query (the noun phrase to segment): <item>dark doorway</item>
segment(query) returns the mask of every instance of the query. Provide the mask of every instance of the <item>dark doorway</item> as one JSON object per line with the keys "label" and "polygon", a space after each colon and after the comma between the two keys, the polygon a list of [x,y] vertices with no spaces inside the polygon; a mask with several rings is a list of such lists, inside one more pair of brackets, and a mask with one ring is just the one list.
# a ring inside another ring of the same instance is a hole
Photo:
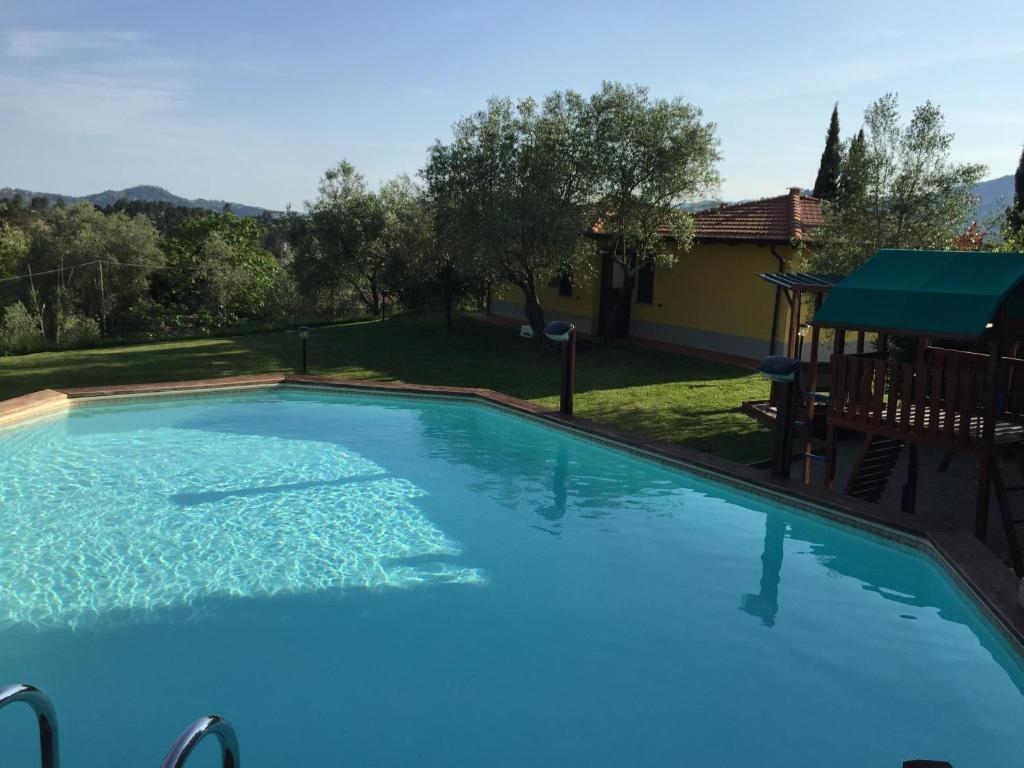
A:
{"label": "dark doorway", "polygon": [[601,253],[601,295],[599,317],[599,334],[603,336],[628,337],[630,321],[631,300],[626,301],[614,323],[614,327],[611,326],[614,309],[624,288],[625,278],[625,273],[622,267],[612,259],[610,252],[604,251]]}

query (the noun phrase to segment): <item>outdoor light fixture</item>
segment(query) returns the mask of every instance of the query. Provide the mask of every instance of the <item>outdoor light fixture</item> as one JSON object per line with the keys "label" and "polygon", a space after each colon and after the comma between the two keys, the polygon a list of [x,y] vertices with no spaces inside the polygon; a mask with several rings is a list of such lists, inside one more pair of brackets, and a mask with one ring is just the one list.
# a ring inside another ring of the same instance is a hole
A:
{"label": "outdoor light fixture", "polygon": [[546,326],[544,330],[545,336],[552,341],[561,342],[568,341],[571,333],[575,330],[573,325],[565,321],[553,321]]}
{"label": "outdoor light fixture", "polygon": [[297,329],[301,341],[302,357],[301,372],[304,376],[307,372],[307,343],[310,333],[310,328],[307,326],[301,326]]}
{"label": "outdoor light fixture", "polygon": [[764,358],[757,368],[758,372],[777,385],[777,402],[776,419],[773,431],[773,447],[772,474],[786,478],[790,477],[792,458],[792,443],[797,394],[799,390],[799,373],[802,362],[798,359],[778,355]]}
{"label": "outdoor light fixture", "polygon": [[560,400],[560,413],[567,415],[572,415],[575,377],[576,330],[573,324],[565,321],[553,321],[545,327],[544,334],[547,339],[562,344],[563,358]]}

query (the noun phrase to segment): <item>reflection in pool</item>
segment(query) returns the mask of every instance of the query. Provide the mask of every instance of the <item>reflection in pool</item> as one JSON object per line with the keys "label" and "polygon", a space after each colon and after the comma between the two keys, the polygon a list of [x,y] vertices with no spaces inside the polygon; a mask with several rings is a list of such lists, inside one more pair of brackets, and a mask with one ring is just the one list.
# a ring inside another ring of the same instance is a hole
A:
{"label": "reflection in pool", "polygon": [[[249,766],[317,764],[406,765],[896,765],[909,758],[945,759],[963,766],[1010,766],[1024,750],[1024,677],[1019,660],[936,565],[917,552],[729,488],[478,405],[281,390],[76,408],[68,414],[0,433],[0,681],[28,680],[48,690],[60,710],[67,764],[87,767],[157,762],[180,727],[204,711],[218,711],[236,724]],[[33,731],[6,711],[0,721],[0,742],[31,756]],[[308,723],[303,739],[281,734],[280,722]],[[266,695],[278,685],[302,692],[296,696]],[[123,718],[117,734],[102,726]]]}

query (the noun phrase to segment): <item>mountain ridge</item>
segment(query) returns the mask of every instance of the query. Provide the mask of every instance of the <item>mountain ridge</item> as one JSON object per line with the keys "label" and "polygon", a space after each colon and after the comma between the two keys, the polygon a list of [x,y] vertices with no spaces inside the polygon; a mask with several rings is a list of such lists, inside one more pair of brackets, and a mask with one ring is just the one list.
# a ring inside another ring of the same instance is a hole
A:
{"label": "mountain ridge", "polygon": [[0,188],[0,199],[13,197],[20,195],[26,202],[33,197],[44,197],[52,204],[61,201],[67,204],[86,202],[102,208],[111,205],[122,199],[130,201],[153,202],[162,202],[183,207],[203,209],[218,212],[225,210],[225,205],[229,206],[230,211],[241,217],[258,216],[267,211],[273,214],[280,213],[263,207],[218,200],[202,198],[189,199],[177,195],[162,187],[154,185],[137,185],[120,190],[106,190],[102,192],[80,196],[41,192],[9,187]]}
{"label": "mountain ridge", "polygon": [[[77,196],[54,193],[45,193],[9,187],[0,188],[0,200],[20,195],[26,202],[33,197],[44,197],[52,203],[62,200],[66,203],[88,202],[101,208],[112,205],[121,199],[132,201],[161,202],[192,208],[198,208],[218,212],[224,211],[224,205],[229,205],[232,212],[241,217],[261,216],[265,211],[278,216],[281,212],[263,207],[211,199],[200,198],[190,199],[179,196],[162,187],[154,185],[137,185],[120,190],[107,190],[89,195]],[[979,225],[985,225],[997,218],[1012,201],[1014,178],[1012,173],[980,182],[972,191],[980,198],[975,218]],[[703,200],[681,206],[686,210],[697,211],[723,204],[731,204],[740,201]]]}

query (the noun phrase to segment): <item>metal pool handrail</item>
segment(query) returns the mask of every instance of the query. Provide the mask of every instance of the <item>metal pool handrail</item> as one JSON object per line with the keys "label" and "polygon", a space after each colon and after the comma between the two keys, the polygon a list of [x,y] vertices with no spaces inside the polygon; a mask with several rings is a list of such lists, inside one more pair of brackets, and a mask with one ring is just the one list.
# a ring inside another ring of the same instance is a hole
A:
{"label": "metal pool handrail", "polygon": [[178,738],[161,764],[161,768],[180,768],[185,762],[191,752],[205,736],[212,734],[220,741],[222,768],[240,768],[239,746],[236,734],[229,722],[216,715],[201,717],[188,726]]}
{"label": "metal pool handrail", "polygon": [[38,721],[41,762],[42,768],[59,768],[58,731],[55,711],[48,697],[36,687],[28,684],[13,684],[0,687],[0,709],[9,704],[20,701],[26,703],[35,713]]}

